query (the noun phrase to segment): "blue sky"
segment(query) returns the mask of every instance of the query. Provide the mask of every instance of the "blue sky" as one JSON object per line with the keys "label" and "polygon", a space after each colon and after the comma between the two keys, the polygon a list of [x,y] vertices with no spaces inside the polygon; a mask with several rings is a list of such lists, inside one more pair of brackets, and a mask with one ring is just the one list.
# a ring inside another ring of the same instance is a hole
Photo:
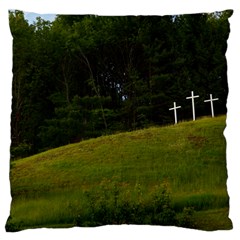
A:
{"label": "blue sky", "polygon": [[31,24],[35,21],[36,21],[36,17],[40,17],[39,16],[45,20],[53,21],[55,19],[56,15],[57,14],[40,14],[29,12],[24,12],[25,17],[26,21],[27,19],[30,25]]}

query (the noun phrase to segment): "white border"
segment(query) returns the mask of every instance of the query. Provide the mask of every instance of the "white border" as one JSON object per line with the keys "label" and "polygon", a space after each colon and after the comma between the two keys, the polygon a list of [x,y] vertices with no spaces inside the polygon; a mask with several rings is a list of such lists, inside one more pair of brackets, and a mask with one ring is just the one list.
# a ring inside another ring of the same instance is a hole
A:
{"label": "white border", "polygon": [[[240,45],[239,27],[240,19],[240,5],[238,0],[174,0],[157,1],[151,0],[146,1],[134,0],[121,0],[116,1],[112,0],[68,0],[64,1],[56,0],[0,0],[0,36],[1,34],[0,55],[1,76],[0,83],[0,107],[1,111],[0,138],[1,153],[0,164],[0,185],[1,189],[0,206],[0,239],[22,239],[26,240],[31,239],[122,239],[181,239],[236,239],[240,234],[240,213],[239,209],[240,197],[239,183],[240,173],[240,156],[239,152],[240,148],[240,110],[238,107],[240,93],[238,69],[239,67]],[[173,227],[149,226],[107,226],[95,228],[79,228],[52,230],[48,229],[28,230],[17,233],[5,233],[5,224],[9,214],[11,197],[10,196],[9,171],[10,122],[11,106],[11,85],[12,77],[11,72],[12,62],[11,43],[12,39],[10,33],[8,22],[8,9],[17,9],[29,12],[43,13],[82,14],[113,15],[159,15],[218,11],[229,9],[234,9],[233,16],[230,18],[231,30],[228,42],[227,58],[228,64],[228,77],[229,93],[227,105],[228,110],[227,123],[227,127],[224,133],[227,139],[227,146],[228,190],[230,197],[230,216],[234,225],[234,229],[230,231],[205,232],[196,230],[192,230]]]}

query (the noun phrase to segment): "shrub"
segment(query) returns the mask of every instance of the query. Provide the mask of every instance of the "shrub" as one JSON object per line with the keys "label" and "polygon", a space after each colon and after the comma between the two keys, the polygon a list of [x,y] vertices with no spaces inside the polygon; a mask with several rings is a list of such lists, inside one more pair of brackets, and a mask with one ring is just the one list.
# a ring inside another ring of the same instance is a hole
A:
{"label": "shrub", "polygon": [[191,228],[195,228],[194,217],[194,208],[192,207],[185,207],[182,212],[182,213],[179,214],[177,218],[177,226],[182,227]]}
{"label": "shrub", "polygon": [[184,227],[193,227],[193,222],[192,218],[193,214],[193,209],[189,208],[184,208],[182,213],[177,215],[172,206],[170,196],[167,185],[157,186],[149,198],[145,197],[141,187],[138,183],[133,190],[124,196],[120,194],[122,192],[119,186],[116,183],[110,184],[109,181],[107,185],[100,185],[100,189],[93,191],[85,191],[86,205],[79,214],[76,219],[76,226],[94,226],[112,224],[135,224],[170,225],[174,225]]}
{"label": "shrub", "polygon": [[32,151],[32,148],[30,144],[24,143],[23,143],[19,144],[19,145],[15,147],[11,147],[11,158],[14,159],[23,158],[31,155]]}

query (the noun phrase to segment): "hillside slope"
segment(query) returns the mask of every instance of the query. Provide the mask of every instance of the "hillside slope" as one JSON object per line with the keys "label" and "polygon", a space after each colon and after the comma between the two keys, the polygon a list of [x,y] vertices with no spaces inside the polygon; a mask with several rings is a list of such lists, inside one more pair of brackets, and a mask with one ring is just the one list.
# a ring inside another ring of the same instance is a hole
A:
{"label": "hillside slope", "polygon": [[[116,182],[121,188],[121,192],[132,192],[137,186],[141,186],[141,194],[148,196],[156,186],[164,183],[167,187],[176,208],[190,206],[197,210],[203,210],[223,208],[228,209],[228,197],[226,189],[227,172],[226,167],[226,145],[223,133],[225,126],[225,115],[213,118],[203,118],[196,121],[185,122],[170,126],[162,127],[154,127],[147,129],[97,138],[51,150],[28,158],[17,160],[12,163],[10,175],[13,200],[11,216],[19,221],[25,221],[27,225],[46,225],[46,216],[35,209],[43,208],[45,213],[49,211],[53,212],[70,206],[65,214],[69,216],[69,209],[76,209],[71,211],[72,219],[84,191],[95,191],[101,186],[107,187]],[[21,217],[26,208],[30,211],[36,212],[35,223],[31,217],[28,219]],[[54,221],[49,220],[52,225]],[[56,218],[60,219],[59,214]]]}

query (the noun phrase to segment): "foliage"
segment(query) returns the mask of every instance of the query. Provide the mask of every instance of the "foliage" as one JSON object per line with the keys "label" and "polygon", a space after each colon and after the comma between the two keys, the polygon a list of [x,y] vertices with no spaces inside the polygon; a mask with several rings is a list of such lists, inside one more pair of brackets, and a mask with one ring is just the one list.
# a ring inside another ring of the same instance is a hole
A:
{"label": "foliage", "polygon": [[116,184],[105,186],[100,185],[100,188],[96,191],[91,192],[87,191],[85,193],[88,205],[84,207],[76,219],[77,226],[93,226],[111,224],[133,224],[166,225],[176,225],[188,227],[191,221],[190,215],[184,209],[183,215],[188,217],[184,223],[181,218],[179,218],[179,223],[176,217],[176,213],[171,205],[171,200],[166,185],[160,186],[156,186],[154,192],[152,192],[152,197],[148,198],[145,197],[140,184],[136,184],[134,191],[128,194],[125,198],[121,198],[120,193],[123,190]]}
{"label": "foliage", "polygon": [[[42,226],[52,227],[67,226],[75,226],[77,218],[79,224],[85,225],[96,224],[101,221],[106,223],[111,220],[114,225],[117,221],[123,223],[126,219],[130,222],[150,222],[158,224],[172,224],[189,227],[194,226],[199,229],[229,229],[231,222],[228,218],[227,211],[229,207],[229,199],[226,187],[227,172],[226,167],[226,144],[223,134],[226,116],[211,118],[205,118],[163,127],[153,127],[146,129],[123,133],[86,140],[81,142],[54,149],[26,158],[12,162],[10,171],[11,189],[13,200],[11,208],[11,216],[16,224],[23,222],[22,228],[32,228]],[[201,211],[207,211],[213,223],[205,220],[205,216]],[[194,217],[190,210],[194,207]],[[90,216],[95,217],[91,224]],[[26,212],[32,213],[26,216]]]}
{"label": "foliage", "polygon": [[[212,92],[219,100],[215,107],[215,114],[226,114],[226,99],[228,93],[225,56],[227,39],[230,32],[228,19],[233,12],[228,10],[222,12],[172,16],[126,16],[104,17],[88,15],[84,16],[74,16],[58,15],[54,22],[45,21],[39,17],[34,24],[29,25],[21,11],[9,12],[10,27],[13,37],[13,92],[11,126],[12,147],[16,147],[25,142],[33,147],[31,154],[40,151],[80,140],[107,134],[116,131],[127,131],[141,128],[156,124],[160,125],[172,123],[172,116],[168,109],[174,100],[182,106],[178,120],[191,118],[191,106],[184,101],[192,89],[201,97],[195,101],[198,106],[196,116],[209,115],[209,108],[204,104],[199,104]],[[78,116],[72,116],[72,109],[78,109]],[[76,127],[75,133],[70,128]]]}
{"label": "foliage", "polygon": [[12,159],[23,158],[28,156],[31,155],[32,151],[32,149],[31,145],[24,143],[19,144],[18,146],[14,147],[11,148],[11,157]]}
{"label": "foliage", "polygon": [[178,214],[177,219],[177,225],[181,227],[194,228],[196,227],[194,216],[194,214],[195,212],[193,207],[185,207],[182,212],[183,213]]}

